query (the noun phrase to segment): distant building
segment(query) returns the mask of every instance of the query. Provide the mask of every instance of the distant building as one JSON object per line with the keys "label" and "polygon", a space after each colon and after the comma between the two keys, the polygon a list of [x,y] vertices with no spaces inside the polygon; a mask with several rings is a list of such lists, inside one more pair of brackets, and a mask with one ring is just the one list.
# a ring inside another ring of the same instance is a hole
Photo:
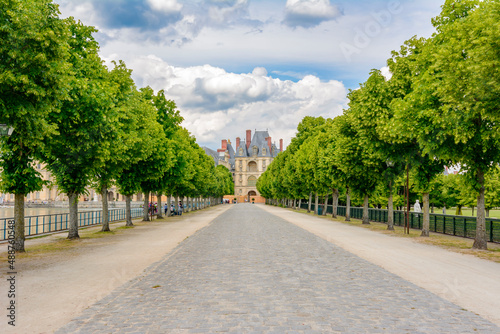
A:
{"label": "distant building", "polygon": [[268,131],[255,131],[252,138],[252,130],[246,130],[246,137],[243,141],[237,136],[234,150],[229,140],[221,140],[221,148],[217,150],[218,157],[223,160],[228,164],[233,175],[235,193],[234,196],[225,196],[231,200],[236,197],[238,202],[264,202],[264,198],[261,196],[256,187],[257,180],[260,176],[267,168],[279,152],[283,152],[283,141],[281,138],[279,148],[273,143]]}
{"label": "distant building", "polygon": [[202,148],[208,156],[212,157],[214,161],[214,165],[216,166],[221,165],[225,167],[231,171],[232,167],[230,163],[228,158],[224,155],[225,156],[220,156],[218,152],[206,147],[202,147]]}

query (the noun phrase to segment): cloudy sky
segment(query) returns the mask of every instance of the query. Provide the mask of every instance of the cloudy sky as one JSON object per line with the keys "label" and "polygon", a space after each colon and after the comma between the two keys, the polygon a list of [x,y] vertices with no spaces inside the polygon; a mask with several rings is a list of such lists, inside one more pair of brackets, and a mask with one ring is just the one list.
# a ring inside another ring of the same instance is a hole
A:
{"label": "cloudy sky", "polygon": [[176,102],[185,120],[183,124],[197,139],[199,145],[220,148],[220,139],[230,139],[233,143],[237,136],[244,138],[246,129],[269,130],[274,142],[283,137],[286,146],[294,135],[298,123],[305,116],[336,117],[346,107],[348,90],[357,88],[367,77],[371,69],[383,69],[391,51],[398,49],[403,42],[415,35],[427,37],[433,33],[431,18],[438,16],[443,0],[185,0],[55,0],[59,5],[63,17],[72,16],[100,30],[96,37],[101,47],[100,56],[108,62],[112,60],[123,60],[132,71],[138,88],[149,85],[156,90],[164,89],[168,97]]}

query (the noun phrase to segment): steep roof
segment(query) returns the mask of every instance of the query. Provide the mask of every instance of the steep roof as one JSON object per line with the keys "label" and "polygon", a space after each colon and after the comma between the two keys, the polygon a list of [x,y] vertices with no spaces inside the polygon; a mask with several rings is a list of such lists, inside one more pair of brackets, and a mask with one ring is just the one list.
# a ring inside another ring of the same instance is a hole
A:
{"label": "steep roof", "polygon": [[220,163],[218,162],[222,159],[220,159],[219,154],[218,152],[211,149],[207,147],[202,147],[202,148],[208,156],[211,156],[213,158],[215,166],[216,166]]}
{"label": "steep roof", "polygon": [[239,146],[236,150],[235,155],[235,157],[247,157],[248,155],[248,151],[246,147],[246,143],[245,141],[241,141]]}
{"label": "steep roof", "polygon": [[227,148],[229,155],[229,162],[232,168],[234,168],[235,162],[235,152],[231,144],[229,143],[227,144]]}

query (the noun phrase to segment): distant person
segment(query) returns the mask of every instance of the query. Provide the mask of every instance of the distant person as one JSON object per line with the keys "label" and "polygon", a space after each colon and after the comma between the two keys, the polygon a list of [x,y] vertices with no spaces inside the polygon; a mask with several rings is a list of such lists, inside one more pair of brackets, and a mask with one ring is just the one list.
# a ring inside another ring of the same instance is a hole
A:
{"label": "distant person", "polygon": [[164,207],[164,214],[167,215],[168,208],[168,204],[165,204]]}
{"label": "distant person", "polygon": [[178,211],[178,215],[182,215],[183,209],[183,205],[181,201],[179,201],[179,206],[178,204],[179,208]]}

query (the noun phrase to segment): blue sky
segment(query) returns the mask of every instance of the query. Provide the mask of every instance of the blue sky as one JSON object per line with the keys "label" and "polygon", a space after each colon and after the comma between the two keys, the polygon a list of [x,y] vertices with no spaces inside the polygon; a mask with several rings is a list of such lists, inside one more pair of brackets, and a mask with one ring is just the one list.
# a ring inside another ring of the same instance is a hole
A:
{"label": "blue sky", "polygon": [[133,70],[133,77],[139,87],[148,85],[157,90],[164,89],[168,97],[175,100],[185,120],[183,124],[197,139],[198,143],[215,149],[219,147],[221,138],[233,140],[238,136],[244,137],[246,129],[269,130],[274,141],[283,138],[287,145],[295,133],[296,126],[304,116],[336,117],[347,105],[346,95],[349,89],[355,89],[366,79],[371,69],[382,69],[392,50],[398,49],[403,42],[415,35],[428,37],[434,32],[430,18],[437,16],[443,1],[429,0],[370,1],[366,0],[339,1],[331,0],[292,0],[274,1],[250,0],[55,0],[60,6],[62,17],[73,16],[88,25],[96,26],[100,31],[96,36],[101,46],[100,56],[108,62],[121,59]]}

